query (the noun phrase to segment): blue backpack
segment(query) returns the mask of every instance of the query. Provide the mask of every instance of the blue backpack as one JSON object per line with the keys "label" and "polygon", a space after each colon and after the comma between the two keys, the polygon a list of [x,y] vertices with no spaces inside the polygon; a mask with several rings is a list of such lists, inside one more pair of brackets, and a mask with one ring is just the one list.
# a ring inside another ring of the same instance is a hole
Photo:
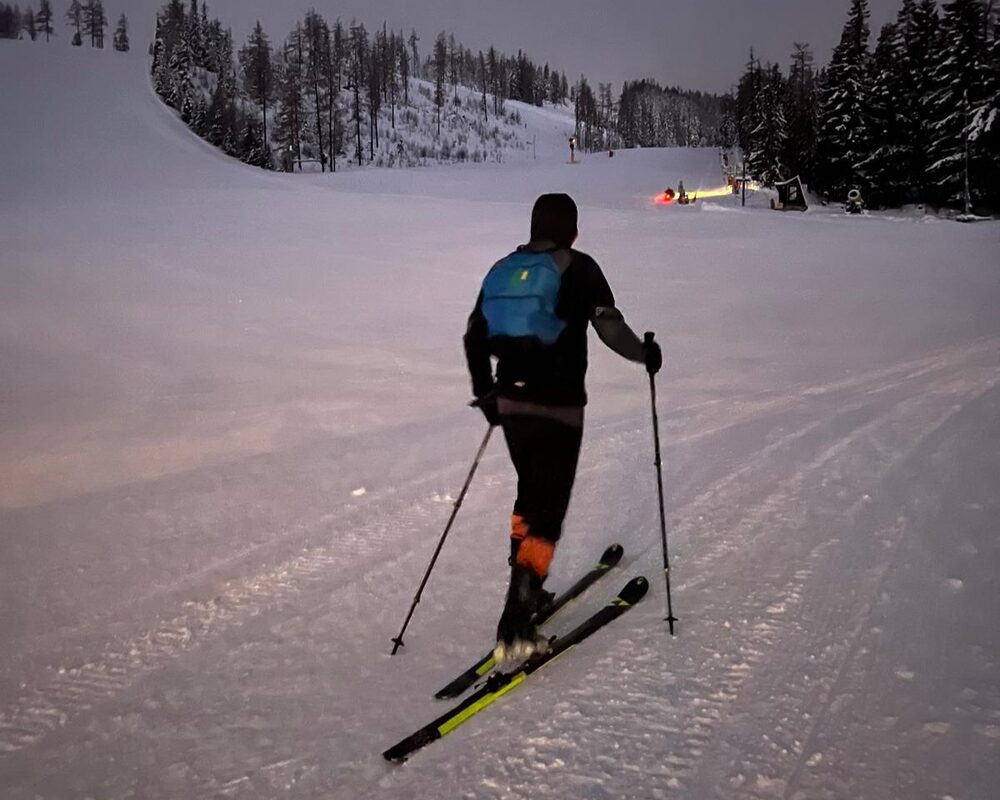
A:
{"label": "blue backpack", "polygon": [[567,325],[555,313],[561,282],[561,272],[550,252],[517,251],[497,263],[487,275],[482,286],[482,311],[487,323],[489,338],[505,337],[537,340],[544,345],[553,345]]}

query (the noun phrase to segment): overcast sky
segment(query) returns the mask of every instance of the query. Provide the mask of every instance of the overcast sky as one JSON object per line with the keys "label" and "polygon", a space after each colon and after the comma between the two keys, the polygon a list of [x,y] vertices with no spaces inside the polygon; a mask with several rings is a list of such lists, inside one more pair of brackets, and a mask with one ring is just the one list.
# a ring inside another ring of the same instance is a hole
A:
{"label": "overcast sky", "polygon": [[[811,43],[819,62],[826,63],[846,19],[850,0],[209,0],[209,12],[231,28],[240,44],[258,17],[274,42],[280,42],[305,11],[313,6],[330,20],[340,16],[346,23],[354,16],[372,29],[386,19],[391,27],[418,30],[421,56],[428,54],[435,34],[442,29],[454,32],[464,44],[477,50],[493,44],[509,53],[521,48],[536,61],[568,73],[572,80],[583,72],[592,84],[611,81],[618,91],[623,80],[650,77],[666,84],[717,92],[728,90],[737,80],[752,44],[765,60],[776,60],[786,69],[793,41]],[[902,0],[871,0],[873,40],[882,24],[893,19]],[[120,10],[148,13],[163,3],[146,0],[104,0],[109,17],[116,18]]]}

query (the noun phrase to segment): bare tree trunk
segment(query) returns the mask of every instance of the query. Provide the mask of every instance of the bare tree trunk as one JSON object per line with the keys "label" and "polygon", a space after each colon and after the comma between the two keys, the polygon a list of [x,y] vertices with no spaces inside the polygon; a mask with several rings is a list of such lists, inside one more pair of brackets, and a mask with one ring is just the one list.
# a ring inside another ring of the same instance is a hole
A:
{"label": "bare tree trunk", "polygon": [[354,114],[356,126],[356,149],[359,167],[362,166],[361,133],[360,110],[360,94],[359,81],[355,81],[354,89],[355,99]]}

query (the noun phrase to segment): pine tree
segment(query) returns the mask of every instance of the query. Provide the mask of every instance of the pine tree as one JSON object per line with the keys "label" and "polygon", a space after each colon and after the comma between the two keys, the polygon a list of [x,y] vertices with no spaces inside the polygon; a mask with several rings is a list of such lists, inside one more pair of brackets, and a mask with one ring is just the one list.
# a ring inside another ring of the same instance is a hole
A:
{"label": "pine tree", "polygon": [[181,118],[186,124],[190,123],[193,117],[195,95],[193,75],[194,69],[193,58],[186,35],[183,31],[166,58],[167,71],[166,90],[164,97],[167,103],[180,112]]}
{"label": "pine tree", "polygon": [[82,6],[82,22],[83,32],[89,37],[90,41],[91,47],[96,47],[96,42],[95,19],[96,13],[95,0],[87,0]]}
{"label": "pine tree", "polygon": [[399,55],[399,60],[400,80],[403,91],[403,102],[404,106],[409,106],[409,80],[411,67],[410,64],[410,58],[403,43],[402,30],[400,36],[401,45]]}
{"label": "pine tree", "polygon": [[906,135],[909,144],[910,159],[908,169],[908,195],[911,200],[925,201],[932,198],[930,169],[933,134],[931,127],[931,109],[934,84],[933,74],[941,49],[940,22],[936,0],[920,0],[905,23],[907,56],[904,63],[900,67],[908,88],[903,94],[905,120],[909,125]]}
{"label": "pine tree", "polygon": [[22,25],[23,29],[28,35],[31,41],[35,41],[37,37],[36,19],[33,11],[30,6],[29,6],[22,16]]}
{"label": "pine tree", "polygon": [[349,31],[348,62],[347,68],[348,74],[348,81],[347,88],[353,93],[352,116],[355,127],[355,137],[356,157],[360,167],[363,163],[363,154],[361,130],[361,117],[362,111],[361,96],[362,86],[366,84],[368,60],[368,35],[364,25],[355,23],[353,19]]}
{"label": "pine tree", "polygon": [[816,83],[813,68],[813,56],[807,44],[795,43],[786,90],[786,112],[787,134],[783,159],[789,176],[798,175],[807,183],[811,182],[815,157],[816,129]]}
{"label": "pine tree", "polygon": [[907,190],[906,184],[908,155],[905,138],[907,126],[901,111],[902,88],[898,66],[905,57],[905,41],[896,25],[889,24],[883,27],[872,59],[865,110],[867,131],[871,145],[869,155],[859,162],[857,169],[861,179],[868,188],[867,198],[868,204],[887,206],[898,205],[905,201]]}
{"label": "pine tree", "polygon": [[759,98],[763,85],[762,73],[759,61],[751,47],[748,61],[743,74],[738,82],[736,101],[737,111],[737,135],[739,145],[745,157],[753,150],[751,134],[762,124],[759,115],[760,107]]}
{"label": "pine tree", "polygon": [[872,186],[872,199],[892,205],[917,201],[926,195],[927,150],[929,146],[926,121],[925,103],[930,91],[931,72],[938,49],[936,41],[937,13],[934,0],[903,0],[893,29],[883,31],[875,53],[871,76],[870,114],[873,127],[880,128],[872,134],[872,152],[863,168]]}
{"label": "pine tree", "polygon": [[197,0],[191,0],[190,10],[186,20],[186,36],[192,56],[193,64],[199,68],[204,68],[206,64],[206,56],[204,42],[204,32],[202,28],[202,22],[199,13]]}
{"label": "pine tree", "polygon": [[819,188],[828,195],[844,198],[848,190],[855,187],[861,177],[857,166],[868,157],[869,142],[865,118],[868,89],[868,44],[870,36],[868,0],[851,0],[850,14],[828,69],[820,103],[817,143],[817,175]]}
{"label": "pine tree", "polygon": [[398,53],[401,48],[401,43],[396,40],[395,32],[390,32],[387,52],[384,59],[384,69],[388,82],[388,97],[390,104],[390,119],[391,127],[395,130],[395,108],[397,103],[399,86],[397,68],[399,60]]}
{"label": "pine tree", "polygon": [[417,78],[421,77],[420,72],[420,62],[417,44],[419,42],[419,38],[416,33],[415,29],[411,28],[411,33],[408,42],[412,56],[412,74]]}
{"label": "pine tree", "polygon": [[304,50],[301,25],[297,25],[295,30],[287,37],[280,56],[276,63],[276,75],[278,108],[273,138],[283,153],[290,152],[302,170],[302,144],[301,137],[304,108],[303,76],[304,70]]}
{"label": "pine tree", "polygon": [[[274,84],[271,47],[267,36],[258,20],[244,48],[240,50],[239,58],[242,71],[244,88],[255,104],[260,107],[263,119],[259,156],[253,156],[261,162],[248,162],[267,168],[271,168],[267,131],[267,108],[273,98]],[[256,126],[248,125],[246,131],[256,131]]]}
{"label": "pine tree", "polygon": [[50,0],[41,0],[39,10],[35,17],[39,35],[44,33],[47,43],[54,32],[52,24],[53,16]]}
{"label": "pine tree", "polygon": [[751,149],[748,155],[748,165],[755,178],[767,185],[773,185],[783,178],[782,155],[785,151],[786,135],[786,121],[784,107],[784,80],[777,65],[771,65],[764,71],[762,84],[756,100],[759,109],[757,115],[758,122],[756,128],[750,132]]}
{"label": "pine tree", "polygon": [[367,103],[369,114],[368,124],[369,128],[369,160],[374,161],[379,136],[377,122],[382,100],[381,85],[381,67],[379,55],[380,50],[379,43],[380,35],[376,33],[376,40],[373,46],[369,51],[369,61],[367,71]]}
{"label": "pine tree", "polygon": [[13,8],[5,3],[0,3],[0,39],[16,38],[18,34],[20,24],[19,20],[15,23]]}
{"label": "pine tree", "polygon": [[500,70],[499,69],[498,56],[496,50],[491,45],[487,55],[487,60],[488,82],[494,98],[494,115],[498,116],[501,112]]}
{"label": "pine tree", "polygon": [[66,15],[67,20],[69,25],[75,27],[75,32],[71,42],[73,46],[82,46],[83,8],[78,0],[72,0]]}
{"label": "pine tree", "polygon": [[302,40],[305,46],[305,84],[307,92],[312,98],[312,108],[314,112],[314,129],[321,168],[321,172],[325,172],[327,163],[324,143],[326,137],[323,111],[326,107],[325,91],[327,91],[326,80],[328,70],[324,64],[327,51],[326,38],[328,34],[328,27],[320,15],[313,10],[306,13],[302,35]]}
{"label": "pine tree", "polygon": [[481,107],[483,115],[483,121],[487,124],[489,118],[487,98],[487,85],[488,77],[485,57],[482,50],[478,51],[478,65],[479,71],[478,75],[481,93]]}
{"label": "pine tree", "polygon": [[91,47],[103,49],[104,33],[108,23],[101,0],[87,0],[86,4],[82,6],[82,17],[83,29],[90,38]]}
{"label": "pine tree", "polygon": [[113,45],[115,50],[121,52],[128,52],[130,48],[128,36],[128,22],[126,14],[123,11],[120,17],[114,34]]}
{"label": "pine tree", "polygon": [[980,177],[981,195],[993,210],[1000,209],[1000,9],[998,9],[993,21],[991,37],[986,56],[985,76],[981,102],[974,108],[969,136],[972,146],[985,154],[993,154],[979,161],[984,172]]}
{"label": "pine tree", "polygon": [[447,75],[448,54],[446,34],[442,31],[435,40],[433,53],[434,67],[434,80],[435,86],[434,97],[437,125],[437,136],[440,138],[442,109],[444,102],[444,92]]}
{"label": "pine tree", "polygon": [[338,101],[341,88],[341,80],[343,60],[343,28],[339,18],[335,22],[333,29],[326,27],[324,43],[325,49],[324,67],[326,71],[327,99],[326,119],[330,157],[331,171],[336,171],[337,155],[341,148],[341,136],[339,118],[340,112]]}
{"label": "pine tree", "polygon": [[988,81],[986,32],[984,27],[985,5],[978,0],[954,0],[943,7],[942,32],[942,55],[933,72],[934,90],[931,95],[929,108],[932,137],[930,173],[938,198],[947,205],[961,206],[966,196],[966,175],[970,177],[969,189],[973,203],[979,199],[983,189],[978,178],[984,172],[986,153],[972,140],[974,112],[985,101],[984,94]]}

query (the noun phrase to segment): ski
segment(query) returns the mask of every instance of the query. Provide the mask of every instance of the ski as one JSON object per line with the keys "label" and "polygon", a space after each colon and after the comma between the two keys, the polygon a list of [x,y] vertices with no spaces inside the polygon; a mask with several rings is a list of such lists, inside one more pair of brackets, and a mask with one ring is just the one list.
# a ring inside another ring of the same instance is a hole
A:
{"label": "ski", "polygon": [[[550,619],[569,603],[606,575],[615,566],[619,563],[623,555],[623,547],[619,544],[613,544],[607,548],[596,565],[559,596],[536,617],[536,624],[540,625]],[[434,695],[438,699],[451,699],[460,695],[495,667],[495,660],[492,650]]]}
{"label": "ski", "polygon": [[644,597],[648,589],[648,582],[645,577],[640,576],[631,580],[613,600],[568,634],[555,640],[548,652],[533,657],[511,672],[493,674],[483,686],[454,708],[384,752],[383,757],[389,761],[401,763],[416,751],[446,735],[476,714],[521,684],[530,675],[548,664],[624,613]]}

